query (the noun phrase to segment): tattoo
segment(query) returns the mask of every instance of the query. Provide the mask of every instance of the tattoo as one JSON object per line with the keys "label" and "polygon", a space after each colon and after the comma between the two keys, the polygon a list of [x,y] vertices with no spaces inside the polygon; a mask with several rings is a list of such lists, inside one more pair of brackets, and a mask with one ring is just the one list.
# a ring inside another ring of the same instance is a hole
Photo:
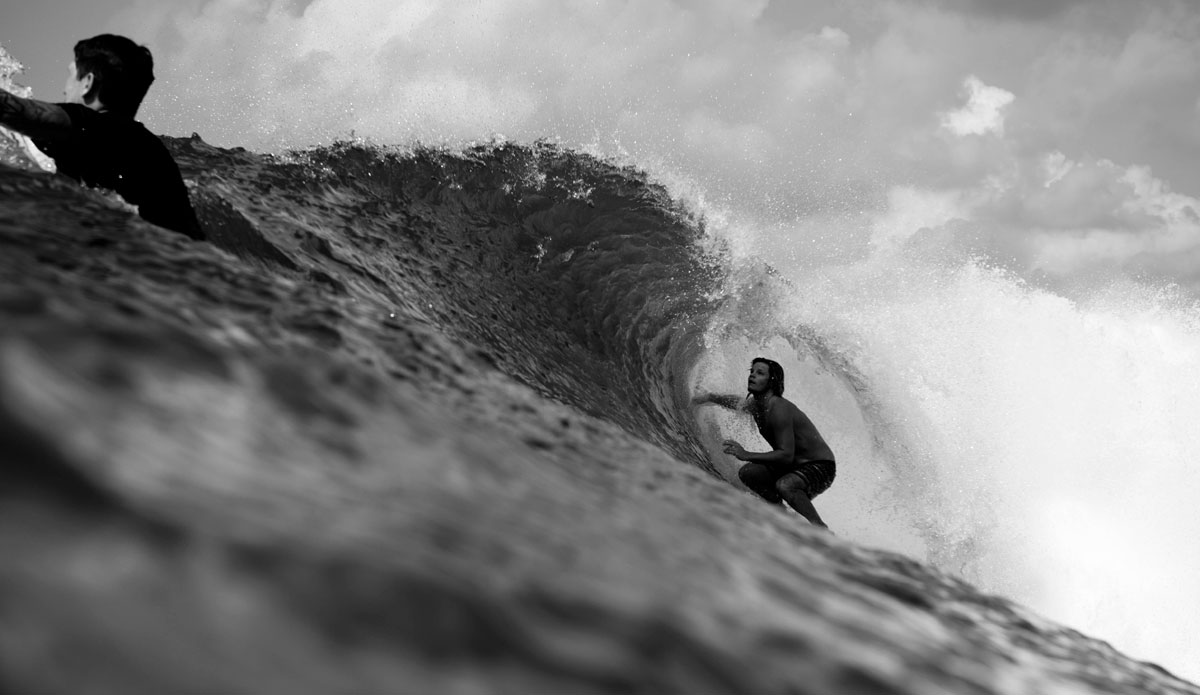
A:
{"label": "tattoo", "polygon": [[66,111],[56,104],[18,97],[0,88],[0,124],[34,138],[51,138],[69,133],[72,127],[70,118]]}

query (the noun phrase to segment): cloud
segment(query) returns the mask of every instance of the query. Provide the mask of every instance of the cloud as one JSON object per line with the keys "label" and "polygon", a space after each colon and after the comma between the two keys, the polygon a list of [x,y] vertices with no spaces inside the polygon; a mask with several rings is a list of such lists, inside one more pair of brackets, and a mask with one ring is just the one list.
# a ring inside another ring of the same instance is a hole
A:
{"label": "cloud", "polygon": [[964,86],[968,93],[968,103],[960,109],[943,114],[941,121],[942,126],[957,136],[993,134],[1004,135],[1004,109],[1016,98],[1013,94],[1000,88],[986,85],[973,75],[966,79]]}
{"label": "cloud", "polygon": [[951,8],[956,8],[968,13],[1007,19],[1013,19],[1027,21],[1039,21],[1052,18],[1086,2],[1101,3],[1106,0],[951,0],[945,4]]}
{"label": "cloud", "polygon": [[1028,266],[1060,276],[1100,270],[1123,271],[1136,276],[1166,280],[1178,279],[1195,285],[1200,254],[1200,199],[1173,191],[1169,185],[1144,166],[1122,166],[1108,160],[1070,161],[1057,152],[1047,156],[1043,169],[1046,175],[1040,185],[1036,177],[1005,194],[1018,203],[1003,220],[1009,225],[1012,239],[1023,239]]}
{"label": "cloud", "polygon": [[872,223],[873,243],[880,247],[894,246],[896,242],[906,240],[929,230],[943,228],[952,223],[970,216],[971,206],[961,191],[933,191],[902,186],[891,189],[888,194],[888,207],[885,213],[877,217]]}
{"label": "cloud", "polygon": [[[1148,164],[1181,189],[1200,195],[1200,171],[1190,163],[1200,156],[1200,132],[1189,107],[1200,90],[1200,8],[1194,4],[1165,0],[1111,8],[1110,22],[1097,22],[1094,31],[1068,31],[1045,45],[1042,55],[1028,67],[1025,89],[1018,93],[1022,103],[1030,107],[1012,115],[1029,129],[1025,135],[1042,148],[1106,157],[1119,162]],[[1136,7],[1141,9],[1137,14],[1122,18]]]}
{"label": "cloud", "polygon": [[926,190],[898,187],[890,191],[888,209],[874,218],[874,242],[882,249],[900,249],[925,256],[984,257],[1024,273],[1055,280],[1122,273],[1148,280],[1180,281],[1200,289],[1200,199],[1175,192],[1145,166],[1124,167],[1107,160],[1074,161],[1054,151],[1035,161],[1014,163],[1016,173],[1008,178],[992,177],[970,189]]}
{"label": "cloud", "polygon": [[1066,227],[1039,227],[1032,240],[1035,265],[1058,275],[1067,275],[1083,269],[1108,268],[1124,269],[1139,274],[1175,276],[1193,274],[1196,262],[1200,255],[1200,200],[1172,193],[1162,182],[1140,167],[1113,171],[1111,163],[1101,163],[1103,174],[1116,175],[1111,184],[1126,195],[1111,201],[1117,205],[1108,219],[1096,224],[1083,224]]}

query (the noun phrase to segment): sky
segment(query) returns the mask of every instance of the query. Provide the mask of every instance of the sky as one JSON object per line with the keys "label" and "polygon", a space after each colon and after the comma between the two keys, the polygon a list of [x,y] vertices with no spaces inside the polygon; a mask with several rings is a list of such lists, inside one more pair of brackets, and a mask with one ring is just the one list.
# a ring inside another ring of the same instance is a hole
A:
{"label": "sky", "polygon": [[28,68],[20,80],[40,98],[58,98],[74,40],[105,30],[126,34],[153,49],[158,79],[139,115],[157,133],[201,136],[213,144],[272,151],[356,136],[381,144],[452,144],[500,137],[523,142],[545,139],[623,158],[667,179],[710,207],[776,230],[775,244],[804,243],[824,261],[855,258],[887,247],[932,246],[993,261],[1037,282],[1063,283],[1120,275],[1200,289],[1200,2],[1185,0],[461,0],[120,0],[4,2],[0,43]]}

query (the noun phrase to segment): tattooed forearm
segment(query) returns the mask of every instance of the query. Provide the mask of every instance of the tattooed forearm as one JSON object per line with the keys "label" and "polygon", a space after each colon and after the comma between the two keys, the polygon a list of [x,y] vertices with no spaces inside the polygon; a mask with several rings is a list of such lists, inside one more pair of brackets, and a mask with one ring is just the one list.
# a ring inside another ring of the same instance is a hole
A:
{"label": "tattooed forearm", "polygon": [[0,124],[27,135],[36,138],[50,138],[71,132],[71,121],[67,113],[58,105],[31,99],[20,98],[0,88]]}

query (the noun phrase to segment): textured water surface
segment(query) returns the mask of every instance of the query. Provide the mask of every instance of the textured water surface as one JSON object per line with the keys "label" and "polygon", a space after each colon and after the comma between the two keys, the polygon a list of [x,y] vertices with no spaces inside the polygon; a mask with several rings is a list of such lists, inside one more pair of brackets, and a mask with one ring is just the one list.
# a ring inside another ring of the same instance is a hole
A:
{"label": "textured water surface", "polygon": [[0,690],[15,692],[872,692],[903,693],[1200,692],[1172,675],[913,560],[816,531],[795,515],[763,503],[721,477],[688,401],[690,374],[703,354],[705,333],[724,308],[725,261],[696,218],[640,173],[549,145],[494,144],[463,151],[396,151],[346,144],[280,157],[219,149],[194,138],[170,141],[212,242],[196,244],[143,222],[110,197],[28,169],[0,167],[0,581]]}

